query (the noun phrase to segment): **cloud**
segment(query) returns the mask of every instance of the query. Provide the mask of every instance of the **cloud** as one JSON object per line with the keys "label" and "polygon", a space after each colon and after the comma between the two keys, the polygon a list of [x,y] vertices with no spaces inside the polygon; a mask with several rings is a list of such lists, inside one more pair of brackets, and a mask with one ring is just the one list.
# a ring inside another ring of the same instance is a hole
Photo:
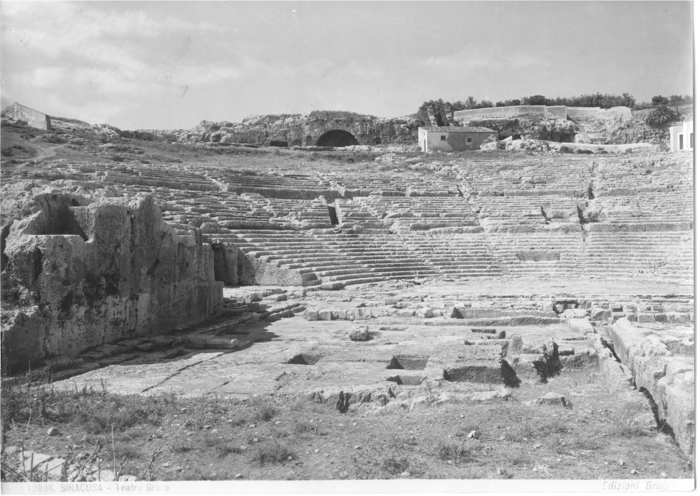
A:
{"label": "cloud", "polygon": [[435,56],[431,56],[418,61],[417,64],[427,69],[441,69],[457,71],[483,69],[502,70],[515,68],[520,69],[526,68],[545,67],[549,65],[546,60],[532,55],[528,53],[510,53],[505,56],[485,52],[482,48],[478,49],[474,47],[467,47],[457,52],[451,54]]}
{"label": "cloud", "polygon": [[[3,2],[0,7],[3,18],[0,35],[5,63],[3,75],[9,84],[7,89],[11,91],[26,85],[31,88],[79,91],[82,96],[123,97],[167,91],[180,94],[182,89],[240,78],[256,64],[232,56],[229,63],[202,61],[192,40],[203,33],[225,33],[227,29],[207,22],[193,22],[169,16],[157,19],[138,9],[116,11],[92,4],[52,2]],[[109,113],[102,109],[101,114]]]}

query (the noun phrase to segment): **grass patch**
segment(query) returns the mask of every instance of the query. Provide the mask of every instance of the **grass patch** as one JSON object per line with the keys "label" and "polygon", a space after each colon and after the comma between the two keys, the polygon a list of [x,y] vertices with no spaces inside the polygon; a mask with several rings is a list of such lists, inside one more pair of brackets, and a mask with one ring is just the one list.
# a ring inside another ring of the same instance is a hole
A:
{"label": "grass patch", "polygon": [[471,461],[474,459],[474,455],[471,449],[464,444],[460,444],[447,442],[440,442],[436,448],[436,454],[439,459],[443,461],[451,461],[456,464]]}
{"label": "grass patch", "polygon": [[395,476],[407,471],[409,467],[409,462],[405,457],[400,458],[396,458],[390,457],[383,460],[381,464],[382,469],[390,474]]}
{"label": "grass patch", "polygon": [[237,446],[231,443],[225,443],[217,446],[216,448],[216,452],[219,457],[222,458],[232,454],[239,454],[243,452],[240,446]]}
{"label": "grass patch", "polygon": [[260,465],[271,464],[281,464],[295,459],[296,455],[287,445],[278,441],[268,441],[260,444],[253,454],[252,461]]}
{"label": "grass patch", "polygon": [[273,418],[279,413],[279,409],[269,400],[255,399],[250,403],[253,410],[253,418],[256,420],[265,422],[269,421]]}

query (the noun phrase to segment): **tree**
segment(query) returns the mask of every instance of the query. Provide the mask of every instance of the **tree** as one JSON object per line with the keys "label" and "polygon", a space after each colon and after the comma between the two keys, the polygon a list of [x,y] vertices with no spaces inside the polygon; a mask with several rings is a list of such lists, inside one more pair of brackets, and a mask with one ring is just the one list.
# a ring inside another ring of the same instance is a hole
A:
{"label": "tree", "polygon": [[526,105],[546,105],[548,104],[548,100],[545,96],[541,95],[534,95],[532,96],[523,98],[523,103]]}
{"label": "tree", "polygon": [[623,100],[623,106],[629,107],[631,109],[635,107],[636,101],[634,97],[628,93],[624,93],[622,94]]}
{"label": "tree", "polygon": [[669,99],[660,95],[659,95],[652,97],[652,104],[653,106],[668,105],[669,103]]}
{"label": "tree", "polygon": [[680,120],[680,114],[677,110],[673,110],[665,105],[658,105],[647,117],[645,120],[646,123],[651,126],[660,126],[669,122]]}

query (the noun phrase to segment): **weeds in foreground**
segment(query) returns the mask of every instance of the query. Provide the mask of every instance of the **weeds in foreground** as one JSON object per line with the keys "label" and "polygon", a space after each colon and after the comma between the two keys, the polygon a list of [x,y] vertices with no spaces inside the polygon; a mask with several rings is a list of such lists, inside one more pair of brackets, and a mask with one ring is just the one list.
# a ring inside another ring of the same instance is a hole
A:
{"label": "weeds in foreground", "polygon": [[409,461],[403,457],[398,459],[391,457],[393,458],[387,458],[383,460],[381,466],[383,470],[393,475],[399,475],[402,473],[407,471],[409,467]]}
{"label": "weeds in foreground", "polygon": [[278,441],[263,442],[255,451],[251,460],[260,464],[261,466],[267,464],[280,464],[285,462],[294,460],[296,456],[294,452],[285,444]]}
{"label": "weeds in foreground", "polygon": [[250,403],[254,411],[253,419],[260,421],[270,421],[279,412],[278,408],[274,406],[271,401],[268,400],[256,399]]}
{"label": "weeds in foreground", "polygon": [[454,463],[459,463],[468,462],[474,460],[474,454],[470,448],[463,444],[459,444],[446,442],[440,442],[436,448],[436,454],[439,459],[443,461],[450,461]]}

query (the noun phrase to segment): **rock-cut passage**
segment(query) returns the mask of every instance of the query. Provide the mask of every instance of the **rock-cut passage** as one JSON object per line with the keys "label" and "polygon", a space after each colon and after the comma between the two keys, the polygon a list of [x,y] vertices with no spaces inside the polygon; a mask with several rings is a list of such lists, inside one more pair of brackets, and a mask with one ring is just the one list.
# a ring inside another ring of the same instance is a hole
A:
{"label": "rock-cut passage", "polygon": [[333,130],[325,133],[319,137],[316,143],[317,146],[342,147],[355,145],[359,145],[358,140],[349,132],[341,130]]}

